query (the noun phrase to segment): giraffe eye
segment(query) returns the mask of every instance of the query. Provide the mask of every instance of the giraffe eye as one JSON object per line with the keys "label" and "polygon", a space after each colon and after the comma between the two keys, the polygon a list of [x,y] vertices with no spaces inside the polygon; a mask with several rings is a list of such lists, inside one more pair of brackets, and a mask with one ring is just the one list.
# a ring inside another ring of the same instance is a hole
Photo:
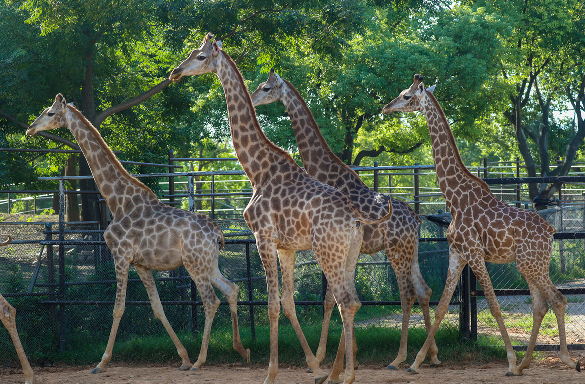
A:
{"label": "giraffe eye", "polygon": [[202,61],[206,59],[206,56],[204,55],[199,55],[197,58],[197,60]]}
{"label": "giraffe eye", "polygon": [[264,92],[268,92],[272,89],[269,87],[264,87],[263,90]]}
{"label": "giraffe eye", "polygon": [[408,100],[413,96],[405,95],[402,97],[406,100]]}
{"label": "giraffe eye", "polygon": [[48,112],[48,116],[51,117],[56,113],[53,112]]}

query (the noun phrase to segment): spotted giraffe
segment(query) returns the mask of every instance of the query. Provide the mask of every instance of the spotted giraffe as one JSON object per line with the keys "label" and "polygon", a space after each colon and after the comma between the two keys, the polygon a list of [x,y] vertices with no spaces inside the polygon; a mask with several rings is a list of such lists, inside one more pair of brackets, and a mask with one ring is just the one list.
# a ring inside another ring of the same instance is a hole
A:
{"label": "spotted giraffe", "polygon": [[[16,323],[16,309],[10,305],[0,293],[0,319],[10,334],[12,340],[22,367],[25,380],[25,384],[33,384],[34,380],[34,374],[26,355],[18,334]],[[7,241],[0,242],[0,246],[5,246],[11,243],[12,239],[10,235],[0,235],[2,237],[7,237]]]}
{"label": "spotted giraffe", "polygon": [[[359,209],[369,215],[382,215],[388,212],[387,197],[368,188],[355,172],[339,159],[330,149],[305,101],[294,86],[271,69],[268,79],[259,85],[251,95],[254,106],[280,101],[284,104],[291,121],[300,155],[306,171],[309,175],[320,181],[336,188],[348,196]],[[388,259],[396,275],[400,293],[403,316],[400,346],[397,357],[388,365],[387,369],[395,369],[407,358],[407,343],[409,320],[413,304],[417,298],[423,312],[426,329],[430,331],[431,321],[429,306],[431,291],[421,275],[418,263],[418,238],[421,219],[407,204],[395,199],[390,199],[393,213],[389,220],[376,225],[364,225],[364,235],[360,253],[372,254],[385,250]],[[334,302],[329,294],[325,298],[324,322],[319,346],[316,356],[321,362],[325,356],[328,326]],[[432,365],[441,364],[437,357],[438,349],[433,341],[430,350],[430,361]]]}
{"label": "spotted giraffe", "polygon": [[355,314],[361,305],[352,279],[346,279],[346,273],[355,269],[363,233],[360,222],[373,224],[388,219],[391,213],[390,206],[387,215],[377,219],[371,219],[363,214],[353,205],[348,197],[337,190],[310,177],[299,167],[288,153],[268,140],[260,128],[251,99],[243,78],[235,63],[221,48],[221,43],[213,41],[213,35],[207,34],[199,48],[192,51],[188,58],[171,72],[169,80],[177,81],[183,77],[211,72],[216,73],[223,87],[227,105],[233,145],[237,156],[252,185],[253,195],[244,212],[244,218],[255,236],[258,250],[265,270],[268,295],[268,310],[270,321],[270,359],[266,384],[274,383],[278,368],[278,319],[280,310],[278,286],[277,253],[280,261],[282,277],[282,304],[285,315],[290,319],[306,356],[306,360],[314,375],[315,383],[322,383],[329,376],[322,371],[305,338],[296,316],[293,294],[295,251],[312,249],[316,259],[323,271],[339,308],[343,322],[344,336],[341,341],[345,349],[348,368],[343,383],[352,383],[355,378],[352,350],[354,341],[353,322]]}
{"label": "spotted giraffe", "polygon": [[[580,371],[580,363],[571,360],[567,348],[564,317],[567,300],[552,283],[549,274],[549,266],[555,229],[537,213],[507,205],[494,196],[485,182],[471,173],[463,164],[450,127],[440,106],[433,94],[434,86],[425,90],[422,76],[415,74],[413,84],[383,108],[383,113],[421,111],[426,119],[431,139],[435,167],[440,188],[453,218],[447,230],[447,238],[449,245],[449,268],[445,288],[436,311],[434,324],[409,371],[416,373],[445,314],[463,268],[468,263],[483,288],[490,310],[497,322],[506,347],[509,366],[506,376],[521,375],[523,370],[529,366],[541,323],[550,303],[557,319],[560,344],[560,358],[565,364]],[[516,267],[526,280],[530,289],[533,307],[533,326],[527,351],[520,365],[516,366],[516,358],[486,266],[486,262],[503,264],[516,261]]]}
{"label": "spotted giraffe", "polygon": [[[67,103],[62,95],[58,93],[52,106],[44,110],[28,129],[26,134],[34,136],[37,132],[67,126],[77,141],[86,158],[101,194],[112,212],[113,218],[104,233],[104,239],[112,254],[117,278],[117,289],[113,315],[113,323],[105,353],[92,373],[103,373],[110,360],[119,323],[124,311],[129,267],[134,266],[147,291],[154,314],[162,323],[173,341],[182,360],[181,370],[197,370],[206,360],[211,327],[214,315],[220,303],[212,286],[218,288],[227,298],[231,312],[234,348],[249,362],[250,351],[243,348],[239,333],[237,314],[238,286],[225,278],[218,269],[218,252],[224,244],[224,237],[220,228],[207,216],[168,206],[162,203],[148,187],[133,177],[126,171],[105,142],[96,128],[72,105]],[[187,352],[173,330],[164,313],[151,270],[172,270],[184,265],[196,285],[203,302],[205,314],[205,323],[202,344],[198,359],[192,366]]]}

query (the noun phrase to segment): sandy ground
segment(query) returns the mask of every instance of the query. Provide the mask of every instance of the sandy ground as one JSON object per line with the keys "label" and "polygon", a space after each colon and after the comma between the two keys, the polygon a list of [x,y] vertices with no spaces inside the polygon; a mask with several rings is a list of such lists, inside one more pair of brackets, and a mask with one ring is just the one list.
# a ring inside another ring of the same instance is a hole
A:
{"label": "sandy ground", "polygon": [[[355,383],[365,383],[458,384],[585,384],[585,368],[580,373],[562,364],[556,355],[552,353],[547,357],[533,363],[529,369],[525,370],[523,376],[505,377],[507,366],[506,362],[491,363],[480,365],[472,362],[452,364],[446,363],[439,367],[431,368],[426,364],[421,365],[421,372],[416,375],[406,372],[404,368],[398,371],[389,371],[377,366],[369,366],[361,367],[357,370]],[[38,368],[34,367],[36,384],[82,383],[87,384],[149,384],[236,383],[240,384],[255,383],[263,383],[267,373],[267,366],[256,365],[248,366],[237,364],[218,366],[204,366],[197,372],[180,371],[175,367],[159,365],[132,365],[121,363],[113,363],[105,373],[94,375],[89,373],[93,367],[70,367],[66,366]],[[281,365],[276,379],[277,383],[297,384],[295,383],[314,384],[313,376],[304,368]],[[0,384],[23,383],[22,371],[16,369],[0,368]],[[585,351],[571,351],[571,357],[583,359],[581,364],[585,364]]]}

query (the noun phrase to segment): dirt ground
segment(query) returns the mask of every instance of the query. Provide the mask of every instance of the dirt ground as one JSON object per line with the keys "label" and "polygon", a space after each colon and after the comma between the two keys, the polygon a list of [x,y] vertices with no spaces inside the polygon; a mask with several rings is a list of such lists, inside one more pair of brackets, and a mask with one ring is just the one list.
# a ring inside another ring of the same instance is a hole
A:
{"label": "dirt ground", "polygon": [[[465,363],[450,364],[445,362],[441,367],[431,368],[426,364],[421,365],[421,372],[415,376],[405,371],[406,365],[400,371],[389,371],[377,366],[360,367],[356,372],[355,384],[375,383],[448,384],[585,384],[585,368],[580,372],[571,369],[561,363],[556,354],[552,353],[543,359],[532,363],[522,376],[512,377],[504,377],[508,365],[504,362],[483,364]],[[153,384],[234,383],[243,384],[264,382],[267,372],[267,366],[249,366],[238,364],[219,366],[204,366],[198,372],[180,371],[175,367],[159,365],[145,365],[113,363],[105,373],[95,375],[89,374],[93,366],[81,367],[60,366],[56,367],[33,368],[35,372],[35,384],[59,384],[63,383],[88,384]],[[305,368],[291,367],[281,364],[276,379],[277,383],[298,384],[296,383],[310,384],[314,383],[312,374]],[[19,369],[0,368],[0,384],[9,384],[24,383],[22,373]],[[581,365],[585,364],[585,351],[571,351],[571,357],[581,359]]]}

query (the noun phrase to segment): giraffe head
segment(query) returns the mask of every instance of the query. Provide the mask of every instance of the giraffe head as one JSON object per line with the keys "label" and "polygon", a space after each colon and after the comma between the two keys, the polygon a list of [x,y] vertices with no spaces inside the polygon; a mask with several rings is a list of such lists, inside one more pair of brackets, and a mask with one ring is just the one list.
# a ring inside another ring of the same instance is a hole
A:
{"label": "giraffe head", "polygon": [[197,49],[193,50],[187,59],[185,60],[170,73],[169,80],[174,81],[178,81],[183,76],[199,75],[205,73],[212,72],[216,72],[217,68],[216,67],[217,63],[214,59],[218,54],[221,47],[221,42],[213,40],[214,34],[208,33],[203,40],[201,46]]}
{"label": "giraffe head", "polygon": [[407,112],[420,111],[424,102],[426,95],[426,91],[430,92],[434,92],[434,85],[425,90],[423,82],[423,76],[415,73],[413,84],[408,88],[402,91],[399,96],[383,107],[382,113],[390,113],[396,111]]}
{"label": "giraffe head", "polygon": [[57,94],[54,102],[51,107],[45,109],[35,120],[29,127],[25,134],[33,136],[38,132],[41,131],[54,129],[62,127],[66,125],[66,120],[65,116],[66,108],[66,101],[62,94]]}
{"label": "giraffe head", "polygon": [[257,89],[251,94],[252,102],[255,107],[259,105],[269,104],[282,99],[284,92],[285,84],[281,77],[271,68],[269,77],[266,82],[260,83]]}

